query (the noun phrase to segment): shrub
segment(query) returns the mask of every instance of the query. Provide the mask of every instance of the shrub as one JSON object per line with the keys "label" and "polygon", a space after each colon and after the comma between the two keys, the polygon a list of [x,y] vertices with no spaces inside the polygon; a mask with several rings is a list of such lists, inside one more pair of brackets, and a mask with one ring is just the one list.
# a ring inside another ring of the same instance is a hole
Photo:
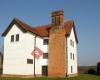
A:
{"label": "shrub", "polygon": [[97,65],[97,74],[100,75],[100,62],[98,62]]}
{"label": "shrub", "polygon": [[96,71],[95,70],[91,68],[92,69],[89,69],[87,73],[90,74],[96,74]]}

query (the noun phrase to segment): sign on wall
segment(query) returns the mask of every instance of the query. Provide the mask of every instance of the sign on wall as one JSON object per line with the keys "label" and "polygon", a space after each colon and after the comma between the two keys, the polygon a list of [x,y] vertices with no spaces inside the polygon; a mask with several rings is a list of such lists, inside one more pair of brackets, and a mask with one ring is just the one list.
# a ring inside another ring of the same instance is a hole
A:
{"label": "sign on wall", "polygon": [[32,55],[35,56],[36,59],[39,59],[42,55],[44,52],[37,47],[32,51]]}

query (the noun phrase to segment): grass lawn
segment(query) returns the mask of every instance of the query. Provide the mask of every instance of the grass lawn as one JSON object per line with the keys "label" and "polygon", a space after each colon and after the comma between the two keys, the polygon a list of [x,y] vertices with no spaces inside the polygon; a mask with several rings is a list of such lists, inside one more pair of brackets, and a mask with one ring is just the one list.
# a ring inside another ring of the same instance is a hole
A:
{"label": "grass lawn", "polygon": [[0,80],[100,80],[100,76],[92,75],[86,74],[82,74],[77,77],[69,78],[48,78],[44,77],[30,78],[0,78]]}

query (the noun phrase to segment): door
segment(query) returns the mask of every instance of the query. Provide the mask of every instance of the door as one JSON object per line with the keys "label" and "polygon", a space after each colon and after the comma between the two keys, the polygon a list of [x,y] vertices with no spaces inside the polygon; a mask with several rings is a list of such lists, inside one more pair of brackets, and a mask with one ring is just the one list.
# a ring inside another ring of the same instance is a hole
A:
{"label": "door", "polygon": [[47,76],[48,74],[48,67],[46,66],[42,66],[42,74],[43,76]]}

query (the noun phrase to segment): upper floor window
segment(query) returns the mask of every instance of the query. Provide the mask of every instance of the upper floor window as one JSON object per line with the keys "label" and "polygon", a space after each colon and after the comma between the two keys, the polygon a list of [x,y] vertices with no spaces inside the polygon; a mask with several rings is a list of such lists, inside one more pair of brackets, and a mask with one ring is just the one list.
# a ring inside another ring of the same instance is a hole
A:
{"label": "upper floor window", "polygon": [[48,53],[44,53],[43,55],[43,59],[48,59]]}
{"label": "upper floor window", "polygon": [[73,61],[75,59],[75,55],[73,53]]}
{"label": "upper floor window", "polygon": [[19,41],[19,34],[16,34],[16,41]]}
{"label": "upper floor window", "polygon": [[72,60],[72,53],[70,53],[70,57]]}
{"label": "upper floor window", "polygon": [[14,42],[14,35],[11,35],[11,42]]}
{"label": "upper floor window", "polygon": [[27,64],[33,64],[33,59],[27,59]]}
{"label": "upper floor window", "polygon": [[70,44],[72,47],[72,43],[73,45],[71,38],[70,40]]}
{"label": "upper floor window", "polygon": [[74,40],[73,42],[73,48],[74,46]]}
{"label": "upper floor window", "polygon": [[73,42],[70,38],[70,45],[74,47],[74,40]]}
{"label": "upper floor window", "polygon": [[44,39],[43,42],[44,45],[47,45],[48,43],[48,39]]}

